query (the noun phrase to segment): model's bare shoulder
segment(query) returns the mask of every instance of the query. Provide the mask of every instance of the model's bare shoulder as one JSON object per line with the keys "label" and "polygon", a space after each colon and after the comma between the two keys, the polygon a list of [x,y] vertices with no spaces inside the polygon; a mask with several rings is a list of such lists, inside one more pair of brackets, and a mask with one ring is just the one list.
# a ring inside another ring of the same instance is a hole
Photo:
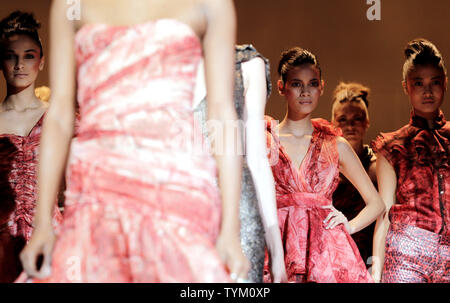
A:
{"label": "model's bare shoulder", "polygon": [[336,139],[337,145],[339,151],[349,152],[353,151],[353,150],[350,144],[344,137],[340,136],[339,135]]}
{"label": "model's bare shoulder", "polygon": [[336,139],[337,148],[339,156],[339,162],[342,168],[343,167],[347,167],[347,166],[352,164],[354,161],[359,159],[352,147],[350,143],[343,137],[339,135]]}

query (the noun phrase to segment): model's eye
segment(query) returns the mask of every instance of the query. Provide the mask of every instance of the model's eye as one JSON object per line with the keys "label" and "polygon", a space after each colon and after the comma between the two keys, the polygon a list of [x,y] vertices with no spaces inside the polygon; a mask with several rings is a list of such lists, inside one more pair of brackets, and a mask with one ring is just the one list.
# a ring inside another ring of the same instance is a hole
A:
{"label": "model's eye", "polygon": [[290,85],[293,87],[299,87],[302,85],[298,82],[294,82]]}
{"label": "model's eye", "polygon": [[347,120],[344,118],[340,118],[336,121],[338,121],[338,123],[342,124],[346,122]]}
{"label": "model's eye", "polygon": [[415,83],[414,81],[414,86],[423,86],[423,82],[421,81],[416,81]]}
{"label": "model's eye", "polygon": [[310,83],[310,86],[314,87],[318,87],[319,86],[319,82],[318,81],[314,81]]}
{"label": "model's eye", "polygon": [[27,54],[26,56],[25,54],[25,59],[33,59],[36,57],[32,54]]}
{"label": "model's eye", "polygon": [[13,54],[7,54],[4,56],[5,60],[12,60],[16,58],[17,57]]}
{"label": "model's eye", "polygon": [[441,85],[441,81],[439,80],[434,80],[432,83],[432,85],[436,85],[440,86]]}

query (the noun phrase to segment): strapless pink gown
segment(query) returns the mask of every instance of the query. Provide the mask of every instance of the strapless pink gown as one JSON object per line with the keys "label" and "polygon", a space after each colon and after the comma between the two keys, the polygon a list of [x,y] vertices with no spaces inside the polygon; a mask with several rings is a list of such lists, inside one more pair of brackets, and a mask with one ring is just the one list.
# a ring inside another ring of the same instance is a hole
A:
{"label": "strapless pink gown", "polygon": [[72,144],[67,173],[68,182],[64,222],[55,245],[52,264],[52,275],[48,282],[229,282],[228,276],[215,249],[221,215],[220,196],[215,185],[216,169],[214,158],[194,144],[201,136],[200,129],[194,124],[192,106],[197,68],[202,56],[201,42],[189,26],[173,19],[164,19],[132,26],[117,26],[94,24],[83,26],[76,35],[76,56],[78,68],[78,99],[81,117],[78,137]]}

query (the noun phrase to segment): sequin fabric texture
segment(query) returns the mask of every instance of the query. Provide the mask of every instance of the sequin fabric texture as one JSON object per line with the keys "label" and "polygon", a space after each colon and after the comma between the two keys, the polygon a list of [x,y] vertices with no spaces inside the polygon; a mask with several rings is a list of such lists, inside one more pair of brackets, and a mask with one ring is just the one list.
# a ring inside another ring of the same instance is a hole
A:
{"label": "sequin fabric texture", "polygon": [[[321,207],[332,204],[332,194],[339,181],[339,154],[337,148],[337,136],[341,135],[340,130],[335,129],[329,122],[323,119],[312,119],[313,131],[311,142],[304,158],[299,167],[294,167],[288,155],[285,151],[273,127],[275,124],[273,118],[267,117],[267,144],[270,151],[269,156],[273,164],[272,169],[276,185],[276,194],[279,224],[285,253],[285,261],[289,282],[349,283],[373,282],[359,253],[357,246],[343,226],[339,225],[332,229],[326,230],[323,221],[330,211]],[[271,282],[266,261],[264,281]]]}
{"label": "sequin fabric texture", "polygon": [[390,226],[386,239],[385,263],[382,278],[382,283],[450,283],[450,235],[441,235],[410,225],[393,223]]}
{"label": "sequin fabric texture", "polygon": [[[251,263],[251,268],[248,277],[249,281],[255,283],[261,283],[263,280],[264,250],[265,244],[263,227],[258,207],[257,195],[252,176],[246,161],[246,155],[244,154],[242,173],[241,195],[240,202],[240,228],[241,245],[244,253]],[[270,69],[268,60],[258,53],[256,49],[250,45],[238,45],[236,49],[235,74],[235,83],[234,98],[238,119],[242,120],[243,118],[245,104],[244,87],[241,64],[257,57],[261,58],[265,61],[267,86],[268,96],[271,90]],[[195,110],[204,135],[207,139],[206,119],[207,101],[205,97]]]}
{"label": "sequin fabric texture", "polygon": [[160,20],[129,26],[116,26],[101,24],[87,24],[78,31],[75,39],[78,80],[78,100],[81,118],[77,139],[72,143],[68,167],[64,222],[54,249],[52,263],[52,276],[45,282],[229,282],[229,278],[215,248],[215,242],[220,227],[221,209],[220,196],[213,181],[217,173],[214,159],[200,148],[195,149],[194,138],[201,137],[200,129],[194,127],[192,105],[196,71],[202,56],[201,42],[190,26],[173,19]]}

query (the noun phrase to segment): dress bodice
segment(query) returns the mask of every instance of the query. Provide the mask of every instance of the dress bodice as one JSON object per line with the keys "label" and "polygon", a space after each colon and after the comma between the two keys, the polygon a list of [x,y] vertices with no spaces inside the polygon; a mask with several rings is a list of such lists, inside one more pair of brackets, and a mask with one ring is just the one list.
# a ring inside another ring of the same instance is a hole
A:
{"label": "dress bodice", "polygon": [[[200,129],[194,122],[192,105],[196,83],[197,70],[203,54],[200,40],[194,31],[186,24],[174,19],[160,19],[141,24],[122,26],[102,24],[86,24],[77,33],[75,39],[77,70],[77,98],[80,109],[80,117],[77,140],[72,146],[72,162],[78,160],[91,163],[95,167],[105,167],[124,176],[131,177],[153,183],[170,182],[178,172],[181,184],[199,186],[214,175],[216,169],[214,160],[203,147],[203,141]],[[192,179],[180,176],[193,174],[197,175],[198,184],[193,184]]]}
{"label": "dress bodice", "polygon": [[266,117],[267,129],[267,143],[270,150],[269,158],[273,165],[272,169],[276,183],[277,201],[281,196],[296,193],[302,193],[317,194],[323,196],[329,201],[339,181],[339,157],[336,139],[340,132],[324,119],[313,119],[312,122],[314,128],[310,144],[307,152],[302,162],[299,167],[295,167],[280,142],[280,141],[273,128],[275,122],[272,118]]}
{"label": "dress bodice", "polygon": [[31,235],[32,229],[31,225],[33,217],[36,200],[36,184],[37,178],[36,173],[38,154],[38,150],[43,118],[41,118],[27,136],[23,136],[8,134],[4,134],[0,135],[0,190],[2,197],[0,213],[0,225],[7,227],[12,235],[17,236],[21,234],[27,241]]}
{"label": "dress bodice", "polygon": [[450,179],[449,161],[450,155],[450,122],[447,122],[442,112],[433,120],[433,126],[429,127],[427,120],[419,116],[413,114],[409,123],[395,132],[387,133],[382,133],[372,142],[372,146],[376,152],[384,156],[394,169],[397,178],[396,197],[396,203],[389,209],[389,219],[393,222],[411,225],[436,233],[450,234],[450,212],[449,208],[450,200],[450,193],[449,189]]}
{"label": "dress bodice", "polygon": [[192,102],[195,85],[195,77],[202,52],[200,40],[192,29],[187,25],[174,19],[161,19],[141,24],[126,26],[115,26],[103,24],[86,24],[78,31],[75,39],[78,76],[78,100],[81,116],[79,133],[81,137],[108,133],[132,135],[135,143],[146,144],[141,139],[152,138],[148,145],[157,144],[155,140],[163,138],[165,143],[161,148],[179,148],[179,144],[172,145],[168,142],[179,137],[180,133],[190,135],[191,128],[185,122],[191,122],[192,110]]}

